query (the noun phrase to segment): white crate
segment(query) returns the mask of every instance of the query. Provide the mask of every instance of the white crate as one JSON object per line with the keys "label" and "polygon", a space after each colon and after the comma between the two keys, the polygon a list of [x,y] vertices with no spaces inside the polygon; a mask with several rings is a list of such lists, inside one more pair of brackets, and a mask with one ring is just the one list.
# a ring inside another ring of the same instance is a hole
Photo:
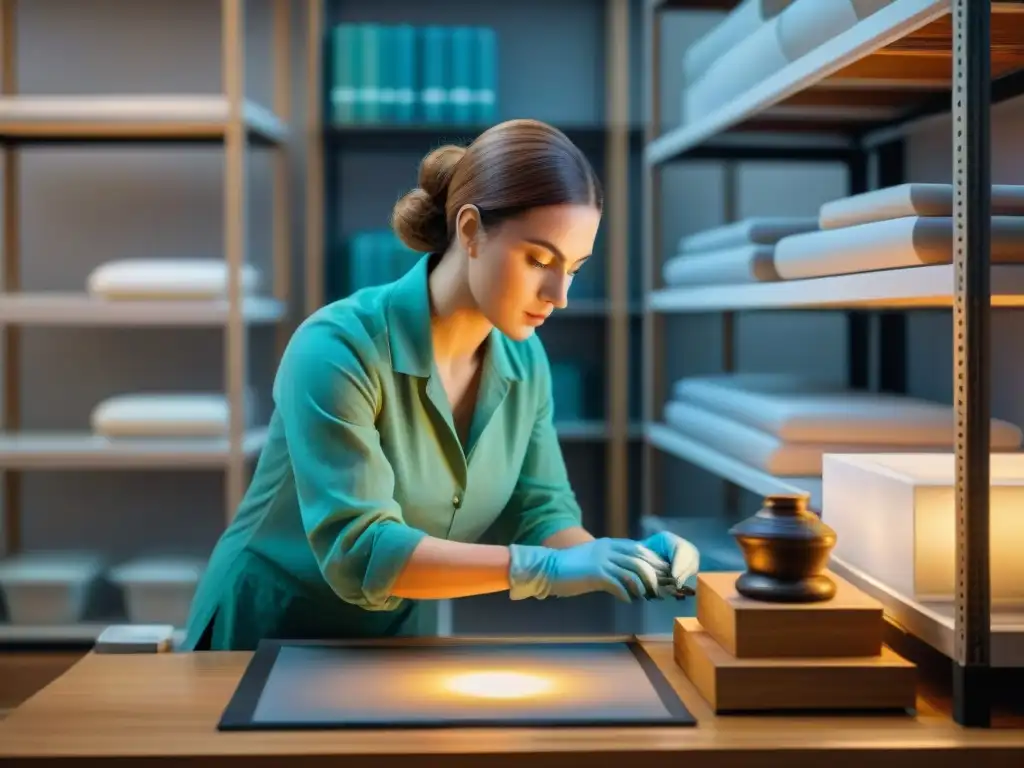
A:
{"label": "white crate", "polygon": [[[905,596],[918,601],[947,601],[955,598],[955,461],[953,453],[916,454],[826,454],[823,463],[823,520],[837,532],[836,557]],[[1003,605],[1024,604],[1024,461],[1024,453],[992,453],[990,459],[990,558],[992,602]]]}
{"label": "white crate", "polygon": [[205,565],[202,560],[192,558],[146,557],[127,562],[112,569],[109,578],[123,590],[129,619],[132,623],[145,624],[169,624],[175,627],[183,627],[186,623],[197,583]]}
{"label": "white crate", "polygon": [[9,621],[18,625],[54,625],[75,623],[82,619],[90,591],[98,578],[102,575],[103,562],[100,557],[86,553],[27,553],[13,556],[0,561],[0,586],[3,590]]}

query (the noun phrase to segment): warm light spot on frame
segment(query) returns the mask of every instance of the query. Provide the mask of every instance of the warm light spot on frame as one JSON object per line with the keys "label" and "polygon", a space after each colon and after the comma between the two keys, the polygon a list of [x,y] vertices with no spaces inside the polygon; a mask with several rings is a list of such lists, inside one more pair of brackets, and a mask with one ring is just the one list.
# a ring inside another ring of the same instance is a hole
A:
{"label": "warm light spot on frame", "polygon": [[494,699],[517,699],[535,696],[548,692],[552,686],[550,680],[533,674],[511,671],[484,671],[482,672],[466,673],[451,677],[447,682],[445,687],[452,692],[467,696]]}

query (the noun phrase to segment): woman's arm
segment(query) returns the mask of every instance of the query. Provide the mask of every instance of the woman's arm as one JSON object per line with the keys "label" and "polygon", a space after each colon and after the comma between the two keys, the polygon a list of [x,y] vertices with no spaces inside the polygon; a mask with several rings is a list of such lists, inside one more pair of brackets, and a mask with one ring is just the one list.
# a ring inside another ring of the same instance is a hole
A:
{"label": "woman's arm", "polygon": [[509,576],[510,552],[506,546],[466,543],[427,537],[420,541],[393,585],[391,593],[398,597],[414,599],[448,599],[504,591],[510,589]]}
{"label": "woman's arm", "polygon": [[[510,589],[509,578],[510,553],[506,546],[464,543],[428,537],[420,541],[392,588],[392,595],[413,599],[448,599],[504,591]],[[556,549],[564,549],[595,540],[593,536],[580,526],[560,530],[546,539],[542,545]]]}
{"label": "woman's arm", "polygon": [[593,536],[581,526],[574,526],[569,528],[564,529],[553,534],[543,541],[543,545],[555,549],[565,549],[596,540]]}

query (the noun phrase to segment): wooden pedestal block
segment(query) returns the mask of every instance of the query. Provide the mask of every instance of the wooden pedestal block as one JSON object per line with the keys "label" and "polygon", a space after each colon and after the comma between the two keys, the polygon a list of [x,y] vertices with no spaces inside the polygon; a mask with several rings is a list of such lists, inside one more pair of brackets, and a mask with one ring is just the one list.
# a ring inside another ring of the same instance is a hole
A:
{"label": "wooden pedestal block", "polygon": [[698,622],[729,655],[738,658],[791,658],[832,657],[836,658],[877,656],[881,653],[884,622],[882,605],[839,577],[829,573],[837,586],[837,594],[830,601],[808,604],[774,603],[752,600],[739,595],[734,587],[738,572],[710,572],[698,574],[696,603]]}
{"label": "wooden pedestal block", "polygon": [[862,710],[913,709],[916,699],[916,667],[883,645],[879,655],[859,658],[750,659],[731,656],[694,618],[678,618],[674,628],[674,655],[677,663],[716,713],[781,710]]}

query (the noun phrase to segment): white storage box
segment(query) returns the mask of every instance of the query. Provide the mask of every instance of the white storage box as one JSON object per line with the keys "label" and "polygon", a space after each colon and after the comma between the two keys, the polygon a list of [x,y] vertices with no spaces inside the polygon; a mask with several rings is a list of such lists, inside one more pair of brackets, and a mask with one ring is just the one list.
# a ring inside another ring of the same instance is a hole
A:
{"label": "white storage box", "polygon": [[[953,453],[898,454],[825,455],[823,462],[823,520],[837,532],[835,556],[900,594],[917,601],[947,601],[955,598],[955,461]],[[993,603],[1004,605],[1024,604],[1024,457],[1024,453],[994,454],[990,458],[991,591]]]}
{"label": "white storage box", "polygon": [[27,553],[0,560],[0,582],[10,623],[21,625],[55,625],[76,623],[82,619],[90,592],[103,570],[103,562],[100,557],[86,553]]}
{"label": "white storage box", "polygon": [[201,560],[191,558],[147,557],[124,563],[111,570],[110,579],[123,590],[129,621],[139,624],[169,624],[180,628],[186,624],[196,586],[206,564]]}

